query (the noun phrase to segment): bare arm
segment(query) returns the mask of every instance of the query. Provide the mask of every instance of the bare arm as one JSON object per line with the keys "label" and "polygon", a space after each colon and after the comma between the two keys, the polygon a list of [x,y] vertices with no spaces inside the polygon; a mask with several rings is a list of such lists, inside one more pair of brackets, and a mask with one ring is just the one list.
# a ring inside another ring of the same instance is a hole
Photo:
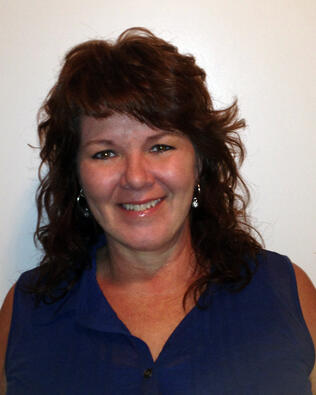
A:
{"label": "bare arm", "polygon": [[[302,310],[305,321],[309,330],[314,343],[316,349],[316,290],[314,286],[311,281],[303,270],[297,266],[298,265],[293,264],[296,276],[299,297]],[[312,372],[310,378],[312,385],[312,394],[316,395],[316,364],[315,364]]]}
{"label": "bare arm", "polygon": [[5,395],[6,391],[5,364],[5,359],[6,351],[11,322],[13,306],[14,292],[15,286],[13,286],[8,293],[1,308],[0,313],[0,395]]}

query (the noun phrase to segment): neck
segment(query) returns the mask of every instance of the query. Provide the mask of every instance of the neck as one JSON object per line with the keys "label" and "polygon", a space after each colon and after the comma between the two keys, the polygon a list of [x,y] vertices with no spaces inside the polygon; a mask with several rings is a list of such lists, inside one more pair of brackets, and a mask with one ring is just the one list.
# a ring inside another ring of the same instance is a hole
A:
{"label": "neck", "polygon": [[105,251],[100,252],[97,258],[97,275],[100,282],[107,286],[116,287],[127,291],[145,295],[171,295],[176,293],[185,291],[195,277],[195,257],[192,247],[189,227],[187,227],[176,240],[158,251],[136,251],[125,248],[110,240]]}

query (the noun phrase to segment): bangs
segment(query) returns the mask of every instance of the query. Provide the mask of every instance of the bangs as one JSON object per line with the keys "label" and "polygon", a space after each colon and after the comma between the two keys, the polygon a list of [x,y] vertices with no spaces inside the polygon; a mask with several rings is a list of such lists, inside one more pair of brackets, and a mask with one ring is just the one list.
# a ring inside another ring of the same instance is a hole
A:
{"label": "bangs", "polygon": [[[66,55],[66,61],[60,76],[60,82],[66,103],[71,112],[81,115],[93,116],[97,118],[109,116],[115,112],[130,115],[142,122],[158,128],[170,130],[182,130],[190,124],[197,103],[192,101],[192,90],[199,89],[204,76],[203,72],[194,63],[194,59],[188,55],[179,55],[176,48],[164,42],[163,48],[160,42],[149,45],[146,38],[146,45],[141,41],[143,37],[138,37],[138,40],[124,41],[124,37],[114,45],[102,40],[89,41],[74,48]],[[198,80],[192,78],[192,74],[198,75]]]}

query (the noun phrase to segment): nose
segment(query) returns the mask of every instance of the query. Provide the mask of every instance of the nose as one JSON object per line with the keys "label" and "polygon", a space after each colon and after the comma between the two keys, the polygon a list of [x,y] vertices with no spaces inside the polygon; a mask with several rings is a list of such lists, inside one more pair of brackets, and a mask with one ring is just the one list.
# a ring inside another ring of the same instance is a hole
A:
{"label": "nose", "polygon": [[132,155],[125,159],[125,166],[124,171],[121,178],[121,186],[126,189],[130,189],[139,190],[151,186],[154,182],[154,177],[152,172],[152,168],[149,162],[144,153]]}

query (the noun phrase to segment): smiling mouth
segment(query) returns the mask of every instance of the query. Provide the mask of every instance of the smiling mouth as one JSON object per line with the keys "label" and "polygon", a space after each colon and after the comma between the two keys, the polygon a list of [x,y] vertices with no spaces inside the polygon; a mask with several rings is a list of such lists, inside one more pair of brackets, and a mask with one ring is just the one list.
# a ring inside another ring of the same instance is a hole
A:
{"label": "smiling mouth", "polygon": [[145,203],[139,204],[134,204],[128,203],[120,205],[125,209],[129,211],[144,211],[154,207],[162,200],[160,197],[159,199],[153,200]]}

